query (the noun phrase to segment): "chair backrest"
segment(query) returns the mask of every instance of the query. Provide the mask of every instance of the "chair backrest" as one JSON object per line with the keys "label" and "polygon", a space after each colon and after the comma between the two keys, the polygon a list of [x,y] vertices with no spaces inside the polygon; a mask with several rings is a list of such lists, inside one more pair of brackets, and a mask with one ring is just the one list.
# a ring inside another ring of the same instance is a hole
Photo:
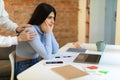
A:
{"label": "chair backrest", "polygon": [[15,57],[15,51],[14,51],[9,54],[9,58],[11,63],[11,79],[9,80],[14,80],[14,66],[15,60],[14,55]]}

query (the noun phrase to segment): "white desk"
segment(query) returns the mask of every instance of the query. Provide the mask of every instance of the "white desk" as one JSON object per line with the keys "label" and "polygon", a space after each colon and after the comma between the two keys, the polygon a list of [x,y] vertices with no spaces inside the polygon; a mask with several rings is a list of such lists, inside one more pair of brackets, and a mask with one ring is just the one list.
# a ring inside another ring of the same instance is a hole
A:
{"label": "white desk", "polygon": [[[56,59],[54,58],[50,60],[43,60],[34,65],[23,72],[21,73],[17,76],[18,80],[65,80],[65,79],[51,70],[51,68],[59,66],[61,66],[69,64],[74,66],[78,68],[79,69],[84,70],[84,67],[92,65],[93,65],[95,64],[90,64],[74,63],[72,62],[76,56],[80,53],[67,52],[65,51],[69,48],[74,46],[70,43],[68,44],[67,44],[60,49],[57,55],[53,55],[55,56],[59,56],[58,55],[62,57],[63,56],[67,55],[71,55],[73,57],[68,58]],[[111,45],[107,45],[105,51],[102,56],[100,62],[100,64],[94,66],[98,66],[98,70],[106,70],[109,72],[106,74],[104,74],[90,73],[91,74],[86,76],[73,79],[71,80],[120,80],[120,75],[119,77],[120,71],[120,61],[119,63],[120,55],[120,46],[116,45],[116,46]],[[101,54],[101,52],[97,52],[96,50],[96,46],[93,44],[83,44],[84,48],[87,48],[88,49],[87,53],[97,54]],[[56,60],[63,60],[64,62],[64,64],[50,65],[46,65],[45,63],[46,61],[50,61],[53,60],[51,61]]]}

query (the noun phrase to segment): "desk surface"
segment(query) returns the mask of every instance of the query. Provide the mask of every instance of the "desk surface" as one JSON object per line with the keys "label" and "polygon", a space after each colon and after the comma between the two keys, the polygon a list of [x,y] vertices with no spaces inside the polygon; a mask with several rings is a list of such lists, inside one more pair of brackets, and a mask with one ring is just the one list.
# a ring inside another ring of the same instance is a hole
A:
{"label": "desk surface", "polygon": [[[93,44],[83,44],[84,48],[88,49],[89,50],[85,53],[98,54],[102,54],[102,56],[99,64],[88,64],[78,63],[74,63],[73,61],[77,56],[79,53],[70,52],[66,52],[67,49],[71,47],[75,47],[70,43],[68,44],[67,44],[61,48],[58,52],[58,54],[54,55],[53,58],[54,59],[48,60],[43,60],[34,65],[21,73],[17,76],[18,80],[66,80],[63,77],[57,74],[51,70],[51,68],[61,66],[68,65],[68,64],[72,65],[77,68],[81,70],[86,71],[90,74],[89,75],[82,77],[71,79],[74,80],[119,80],[120,78],[119,73],[120,75],[120,61],[119,63],[120,55],[120,46],[116,45],[117,46],[111,45],[107,45],[105,51],[103,53],[99,52],[96,51],[96,46]],[[90,65],[94,66],[93,65],[98,67],[98,69],[96,71],[88,72],[86,69],[87,66],[92,66]],[[58,61],[61,60],[65,62],[62,64],[45,64],[46,61]],[[102,73],[99,73],[99,71],[104,71],[108,72],[106,74]],[[73,57],[65,58],[62,57],[64,56],[68,56],[68,55]],[[62,58],[54,58],[56,56],[60,56]]]}

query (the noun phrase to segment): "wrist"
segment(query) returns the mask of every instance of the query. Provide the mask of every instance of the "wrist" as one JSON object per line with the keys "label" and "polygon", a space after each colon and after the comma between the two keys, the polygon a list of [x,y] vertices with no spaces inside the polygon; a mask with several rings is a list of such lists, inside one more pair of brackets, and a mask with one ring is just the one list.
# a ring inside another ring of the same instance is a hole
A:
{"label": "wrist", "polygon": [[16,33],[21,33],[19,31],[19,27],[16,28]]}
{"label": "wrist", "polygon": [[22,41],[20,36],[17,37],[18,42]]}

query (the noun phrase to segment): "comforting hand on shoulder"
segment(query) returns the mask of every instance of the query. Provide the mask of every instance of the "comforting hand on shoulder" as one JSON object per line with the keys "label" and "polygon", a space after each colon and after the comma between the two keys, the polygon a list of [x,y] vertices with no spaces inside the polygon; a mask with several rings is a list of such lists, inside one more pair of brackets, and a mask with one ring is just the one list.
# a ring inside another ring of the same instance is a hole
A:
{"label": "comforting hand on shoulder", "polygon": [[33,25],[27,24],[22,24],[22,25],[16,28],[16,32],[18,33],[22,32],[25,28],[31,27]]}
{"label": "comforting hand on shoulder", "polygon": [[29,28],[26,28],[18,37],[18,41],[26,41],[33,40],[37,34],[34,30],[29,30]]}

